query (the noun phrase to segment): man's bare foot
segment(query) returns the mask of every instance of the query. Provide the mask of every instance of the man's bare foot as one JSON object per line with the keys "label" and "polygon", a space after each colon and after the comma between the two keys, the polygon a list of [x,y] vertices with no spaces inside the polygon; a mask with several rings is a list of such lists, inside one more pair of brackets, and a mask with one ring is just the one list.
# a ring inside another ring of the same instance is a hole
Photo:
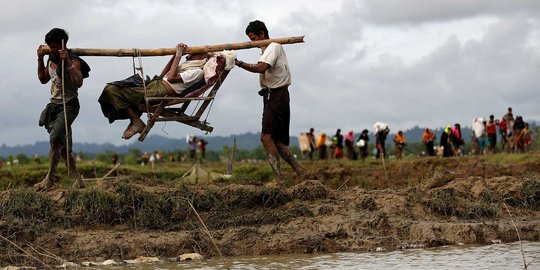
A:
{"label": "man's bare foot", "polygon": [[125,131],[123,136],[121,137],[124,139],[129,139],[135,135],[136,134],[141,133],[144,129],[146,125],[140,120],[139,121],[135,121],[129,129]]}
{"label": "man's bare foot", "polygon": [[45,178],[45,179],[38,183],[33,186],[34,190],[39,192],[40,191],[46,191],[51,189],[54,183],[55,182],[49,179],[50,178]]}
{"label": "man's bare foot", "polygon": [[130,122],[127,127],[123,133],[122,138],[125,139],[126,139],[127,133],[128,135],[128,130],[132,127],[133,123],[131,122]]}

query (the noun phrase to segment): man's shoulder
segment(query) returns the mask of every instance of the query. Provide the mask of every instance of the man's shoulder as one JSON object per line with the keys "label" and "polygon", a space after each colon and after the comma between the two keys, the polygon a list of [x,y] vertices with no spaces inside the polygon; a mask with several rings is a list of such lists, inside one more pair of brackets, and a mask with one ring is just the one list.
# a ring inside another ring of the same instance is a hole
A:
{"label": "man's shoulder", "polygon": [[266,50],[279,51],[283,51],[283,47],[282,44],[275,42],[270,43],[267,47]]}

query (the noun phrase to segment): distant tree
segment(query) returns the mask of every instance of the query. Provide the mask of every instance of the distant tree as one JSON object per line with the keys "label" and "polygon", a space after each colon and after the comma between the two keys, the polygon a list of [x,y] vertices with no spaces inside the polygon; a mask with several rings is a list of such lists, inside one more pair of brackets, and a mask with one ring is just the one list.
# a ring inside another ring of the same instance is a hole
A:
{"label": "distant tree", "polygon": [[139,160],[143,153],[142,152],[140,149],[131,148],[127,151],[129,152],[123,157],[123,162],[126,164],[138,164]]}
{"label": "distant tree", "polygon": [[115,152],[114,152],[110,150],[106,150],[104,153],[100,153],[96,154],[95,159],[102,162],[107,163],[111,163],[112,157],[113,156]]}

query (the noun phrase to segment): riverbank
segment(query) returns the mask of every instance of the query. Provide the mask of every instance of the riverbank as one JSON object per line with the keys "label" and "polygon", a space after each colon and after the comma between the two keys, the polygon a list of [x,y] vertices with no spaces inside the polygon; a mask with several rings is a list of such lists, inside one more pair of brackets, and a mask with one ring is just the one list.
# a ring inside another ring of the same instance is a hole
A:
{"label": "riverbank", "polygon": [[[81,190],[75,190],[59,187],[44,193],[37,193],[29,189],[8,189],[0,194],[0,233],[35,257],[50,265],[59,265],[61,260],[77,262],[132,259],[141,256],[168,258],[195,251],[206,257],[253,255],[344,252],[353,251],[388,251],[397,249],[465,244],[487,244],[517,241],[516,227],[522,240],[538,241],[540,233],[540,156],[536,154],[512,155],[511,159],[469,157],[444,159],[427,158],[387,162],[384,167],[381,162],[317,162],[304,164],[314,172],[319,180],[297,179],[287,170],[287,186],[281,187],[266,185],[266,181],[226,180],[204,185],[193,185],[139,176],[124,176]],[[40,265],[34,259],[5,241],[0,241],[0,265]],[[262,170],[266,170],[266,164],[260,164]]]}

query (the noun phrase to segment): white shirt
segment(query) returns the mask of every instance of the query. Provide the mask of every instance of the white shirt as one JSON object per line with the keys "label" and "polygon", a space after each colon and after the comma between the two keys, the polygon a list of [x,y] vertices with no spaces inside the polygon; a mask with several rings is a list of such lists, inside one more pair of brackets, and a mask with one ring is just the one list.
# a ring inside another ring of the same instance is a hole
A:
{"label": "white shirt", "polygon": [[286,55],[281,44],[277,43],[271,43],[265,48],[263,48],[261,58],[260,56],[259,62],[263,62],[268,64],[271,66],[264,72],[266,73],[260,75],[260,83],[261,87],[265,88],[277,88],[287,86],[291,84],[291,76]]}
{"label": "white shirt", "polygon": [[191,69],[180,73],[179,75],[181,76],[183,83],[179,82],[180,83],[172,83],[168,82],[166,76],[163,80],[170,84],[175,92],[179,94],[181,93],[192,85],[204,78],[204,71],[201,69]]}

